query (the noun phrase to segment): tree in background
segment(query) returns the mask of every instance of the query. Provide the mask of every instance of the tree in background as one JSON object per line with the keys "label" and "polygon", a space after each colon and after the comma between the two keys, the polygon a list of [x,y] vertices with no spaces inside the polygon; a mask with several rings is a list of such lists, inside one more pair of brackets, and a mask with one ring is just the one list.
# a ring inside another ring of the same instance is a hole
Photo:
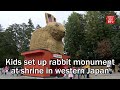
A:
{"label": "tree in background", "polygon": [[11,58],[13,59],[18,57],[19,55],[19,51],[18,53],[17,48],[15,42],[11,39],[13,38],[8,36],[10,35],[7,33],[6,33],[3,29],[1,33],[0,31],[0,67],[6,66],[5,65],[5,60]]}
{"label": "tree in background", "polygon": [[98,42],[98,46],[96,51],[102,59],[105,58],[103,59],[107,59],[106,60],[111,58],[112,53],[110,40],[104,39],[102,41]]}
{"label": "tree in background", "polygon": [[89,59],[90,58],[95,59],[96,57],[96,53],[95,52],[97,45],[98,40],[102,37],[99,32],[100,32],[102,27],[100,23],[101,22],[99,18],[100,16],[100,12],[98,11],[87,11],[85,17],[86,22],[85,27],[85,40],[86,44],[85,47],[85,51],[87,55],[87,57],[85,58]]}
{"label": "tree in background", "polygon": [[[85,23],[84,16],[81,14],[74,12],[68,17],[68,22],[66,22],[65,26],[66,30],[66,34],[64,39],[65,45],[65,50],[68,54],[69,56],[70,54],[71,58],[76,58],[76,55],[79,56],[77,55],[81,53],[84,42],[84,29]],[[78,52],[79,51],[81,52]]]}
{"label": "tree in background", "polygon": [[116,21],[116,24],[113,26],[115,26],[113,30],[113,34],[111,38],[111,42],[112,46],[111,49],[112,47],[112,53],[113,57],[116,61],[116,63],[119,63],[120,61],[120,17],[119,15]]}
{"label": "tree in background", "polygon": [[[120,42],[119,44],[120,37],[119,33],[120,27],[120,17],[115,13],[117,12],[111,11],[87,11],[85,15],[83,15],[73,12],[68,18],[68,22],[65,23],[66,30],[66,34],[64,42],[65,42],[65,51],[70,55],[72,59],[73,58],[78,59],[76,58],[94,59],[109,59],[113,58],[116,59],[120,59],[119,52],[120,52],[119,47]],[[106,16],[108,16],[109,15],[114,15],[116,19],[116,23],[111,25],[112,24],[106,24]]]}
{"label": "tree in background", "polygon": [[[115,53],[112,53],[112,46],[113,48],[112,42],[112,38],[115,37],[113,36],[117,34],[116,30],[114,30],[114,25],[118,25],[117,18],[118,20],[118,15],[113,11],[100,11],[100,14],[102,18],[101,19],[102,23],[101,21],[102,29],[103,34],[102,35],[101,34],[102,38],[98,43],[98,47],[97,48],[99,56],[104,59],[108,59],[115,58],[113,57],[114,55],[113,54]],[[106,16],[108,16],[109,15],[114,15],[116,19],[116,23],[114,24],[106,24]],[[102,44],[102,47],[107,47],[105,48],[99,49],[99,45],[100,47]],[[101,52],[104,51],[103,53]]]}
{"label": "tree in background", "polygon": [[17,51],[21,53],[21,52],[28,51],[29,50],[29,46],[31,35],[31,34],[34,30],[34,26],[31,20],[32,19],[29,19],[28,24],[23,23],[21,24],[14,24],[10,26],[6,29],[6,33],[8,33],[11,38],[12,36],[12,40],[14,40],[16,44],[17,48]]}
{"label": "tree in background", "polygon": [[[100,50],[101,50],[102,53],[102,49],[100,49],[98,48],[102,45],[103,46],[107,44],[104,44],[104,41],[106,41],[110,43],[106,45],[109,45],[105,48],[103,49],[107,49],[103,51],[107,51],[105,52],[108,53],[107,50],[110,49],[112,48],[106,48],[108,47],[112,47],[111,44],[111,39],[115,33],[117,31],[113,30],[113,26],[115,25],[106,24],[106,16],[109,15],[114,15],[117,19],[117,16],[115,12],[113,11],[88,11],[86,15],[86,24],[85,28],[86,34],[85,33],[86,37],[86,41],[87,43],[85,44],[89,47],[85,47],[89,50],[87,51],[88,53],[88,57],[89,55],[92,58],[106,58],[110,57],[109,58],[113,55],[112,54],[110,51],[109,54],[111,56],[102,57],[104,55],[100,55]],[[89,54],[89,52],[91,52],[90,55]]]}
{"label": "tree in background", "polygon": [[21,52],[27,51],[29,50],[29,46],[31,35],[31,34],[34,30],[34,26],[31,19],[29,19],[28,24],[23,23],[21,24],[14,24],[10,25],[7,29],[3,31],[3,29],[0,33],[0,60],[1,66],[5,65],[5,60],[6,58],[19,59],[23,59],[21,55]]}

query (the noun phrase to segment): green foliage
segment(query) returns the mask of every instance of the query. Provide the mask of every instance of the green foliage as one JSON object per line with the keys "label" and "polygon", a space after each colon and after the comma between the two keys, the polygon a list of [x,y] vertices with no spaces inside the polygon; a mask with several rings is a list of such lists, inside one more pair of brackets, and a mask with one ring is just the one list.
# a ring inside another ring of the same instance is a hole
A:
{"label": "green foliage", "polygon": [[[120,28],[115,27],[117,28],[114,29],[113,35],[111,39],[112,46],[111,49],[112,47],[112,52],[114,59],[118,60],[116,61],[117,62],[115,63],[120,62]],[[116,24],[116,26],[118,26],[120,25],[120,17],[118,17],[116,21],[117,21]]]}
{"label": "green foliage", "polygon": [[34,30],[34,26],[31,19],[29,19],[28,24],[23,23],[21,24],[13,24],[9,26],[6,30],[2,30],[1,26],[0,29],[1,29],[0,32],[1,30],[0,35],[0,66],[4,66],[5,64],[5,59],[10,59],[8,58],[13,59],[18,59],[23,60],[23,57],[21,56],[21,52],[27,51],[29,50],[29,46],[31,35],[31,34]]}
{"label": "green foliage", "polygon": [[16,43],[15,44],[17,47],[17,51],[21,53],[21,52],[28,51],[29,50],[29,46],[31,35],[31,34],[34,30],[34,27],[32,23],[31,19],[29,19],[28,24],[28,25],[24,23],[20,24],[14,24],[10,26],[6,29],[6,33],[8,33],[11,38],[12,36],[12,40]]}
{"label": "green foliage", "polygon": [[[74,58],[96,59],[105,59],[105,58],[109,59],[113,58],[118,59],[120,59],[120,55],[119,57],[120,51],[119,47],[120,45],[120,16],[116,15],[117,14],[113,11],[87,11],[85,15],[82,15],[78,13],[73,12],[68,18],[68,22],[65,25],[66,29],[65,44],[65,51],[72,57],[70,58]],[[114,15],[116,19],[116,23],[112,25],[113,24],[106,24],[106,16],[108,15]],[[119,25],[119,29],[118,27]],[[119,60],[118,62],[120,62]],[[104,47],[106,48],[103,48]]]}
{"label": "green foliage", "polygon": [[10,36],[5,32],[0,32],[0,66],[4,66],[5,64],[5,59],[13,58],[17,58],[19,53],[17,50],[17,48],[15,44],[15,42],[13,42],[11,37],[7,37]]}
{"label": "green foliage", "polygon": [[68,23],[67,21],[65,25],[66,29],[66,33],[64,41],[65,43],[65,51],[69,53],[67,54],[71,56],[74,58],[76,57],[78,49],[79,50],[83,51],[82,50],[81,47],[83,47],[84,41],[84,31],[85,21],[83,15],[79,14],[75,12],[73,12],[68,18]]}

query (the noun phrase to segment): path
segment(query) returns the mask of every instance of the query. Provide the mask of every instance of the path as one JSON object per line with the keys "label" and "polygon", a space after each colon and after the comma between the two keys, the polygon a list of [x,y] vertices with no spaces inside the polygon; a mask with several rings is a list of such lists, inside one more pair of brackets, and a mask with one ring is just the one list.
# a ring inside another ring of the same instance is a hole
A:
{"label": "path", "polygon": [[[53,77],[55,78],[45,78],[33,77],[23,76],[19,76],[15,75],[13,76],[9,73],[6,75],[1,75],[1,72],[0,74],[0,79],[65,79],[65,78],[61,77],[62,78]],[[114,73],[112,74],[100,74],[96,76],[94,75],[90,75],[90,78],[88,79],[120,79],[120,73]],[[77,78],[77,74],[75,78],[76,80]],[[83,76],[81,79],[85,79]],[[67,79],[68,79],[67,77],[66,80]]]}

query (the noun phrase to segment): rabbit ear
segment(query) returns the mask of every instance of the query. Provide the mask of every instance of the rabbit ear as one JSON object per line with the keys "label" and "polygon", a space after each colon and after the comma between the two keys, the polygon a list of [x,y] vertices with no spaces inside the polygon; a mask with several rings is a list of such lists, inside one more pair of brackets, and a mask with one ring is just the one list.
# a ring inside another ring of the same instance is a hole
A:
{"label": "rabbit ear", "polygon": [[45,13],[46,24],[50,23],[51,22],[56,22],[56,18],[51,14],[47,13]]}

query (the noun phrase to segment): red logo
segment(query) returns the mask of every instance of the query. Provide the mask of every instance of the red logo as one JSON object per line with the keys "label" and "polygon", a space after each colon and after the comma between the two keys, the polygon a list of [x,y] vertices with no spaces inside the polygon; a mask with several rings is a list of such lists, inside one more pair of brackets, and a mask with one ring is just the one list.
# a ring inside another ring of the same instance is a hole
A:
{"label": "red logo", "polygon": [[107,16],[106,19],[106,24],[115,24],[115,16]]}

